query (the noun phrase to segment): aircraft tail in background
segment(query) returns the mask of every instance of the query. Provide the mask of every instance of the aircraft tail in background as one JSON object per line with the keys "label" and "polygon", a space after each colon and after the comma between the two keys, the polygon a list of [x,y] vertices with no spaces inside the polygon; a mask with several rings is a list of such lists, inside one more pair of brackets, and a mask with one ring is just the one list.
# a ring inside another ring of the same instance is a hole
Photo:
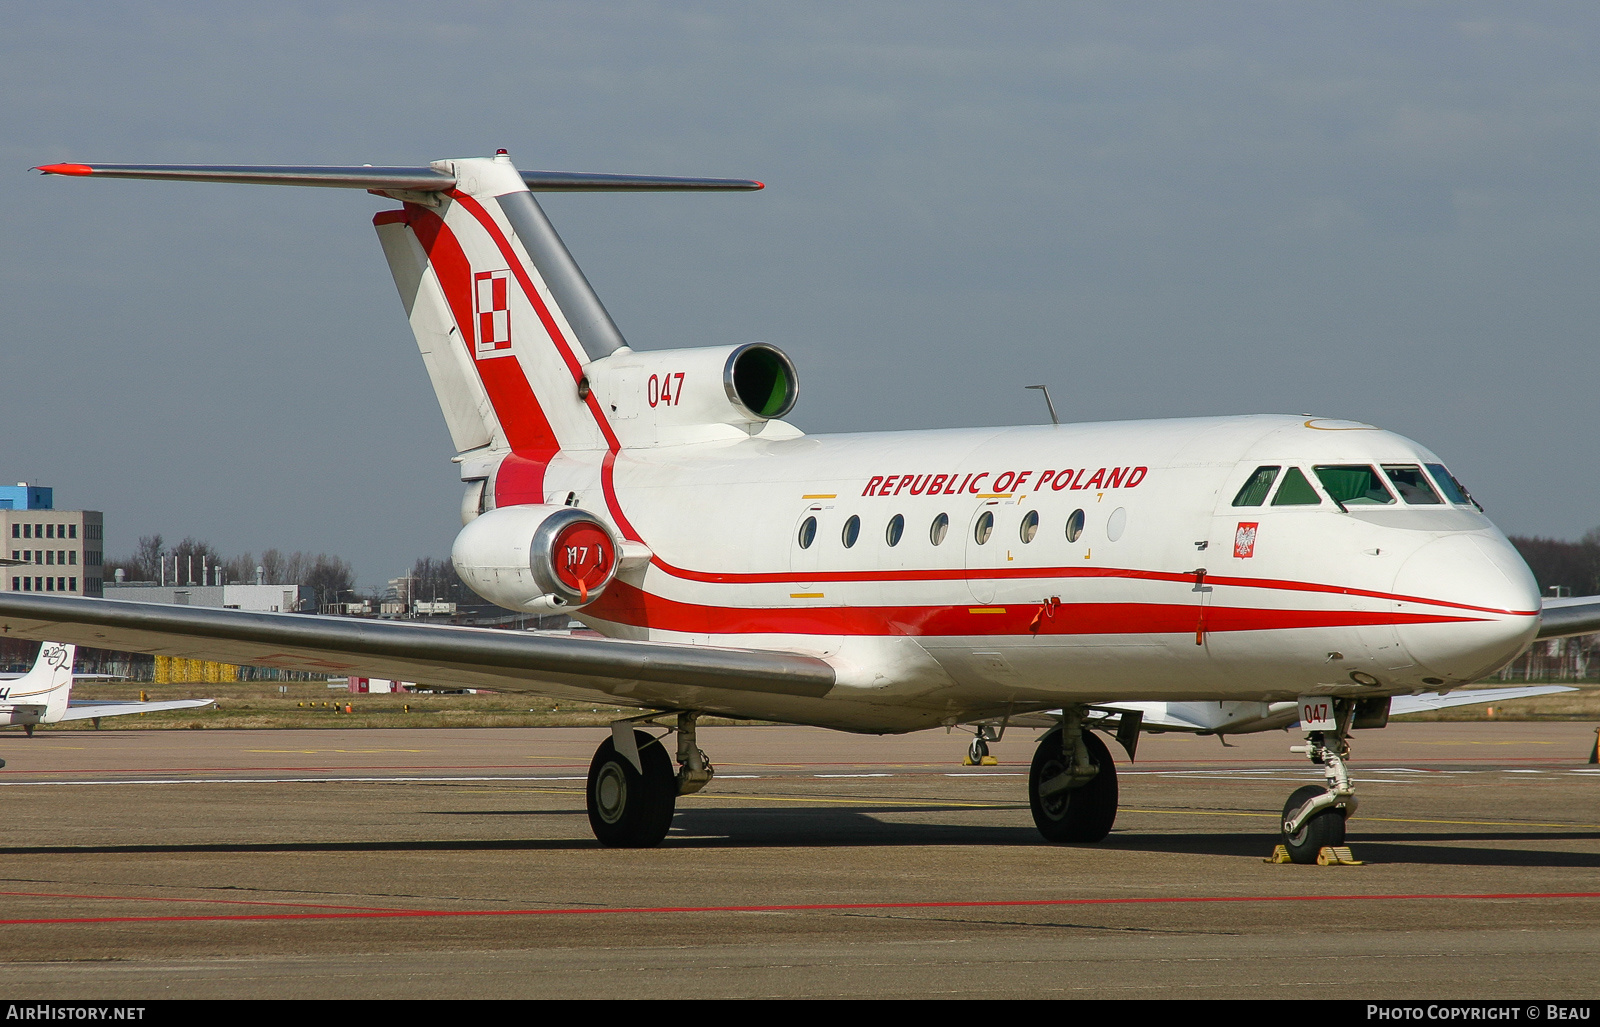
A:
{"label": "aircraft tail in background", "polygon": [[22,677],[0,684],[0,726],[21,725],[31,736],[36,725],[79,720],[98,720],[103,717],[212,706],[214,699],[194,699],[147,702],[134,701],[72,702],[70,696],[73,680],[74,645],[51,642],[44,642],[32,669]]}

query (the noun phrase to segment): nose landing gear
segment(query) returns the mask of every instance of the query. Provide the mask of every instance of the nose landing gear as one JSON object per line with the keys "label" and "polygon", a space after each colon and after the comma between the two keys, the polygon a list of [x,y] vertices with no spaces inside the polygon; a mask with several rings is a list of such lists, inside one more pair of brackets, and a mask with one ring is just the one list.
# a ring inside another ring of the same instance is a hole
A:
{"label": "nose landing gear", "polygon": [[1346,820],[1359,806],[1344,762],[1349,757],[1348,735],[1356,704],[1351,699],[1318,700],[1325,709],[1331,705],[1332,716],[1317,720],[1308,715],[1308,708],[1316,704],[1301,700],[1303,726],[1324,728],[1307,731],[1306,745],[1291,747],[1291,751],[1306,754],[1313,763],[1324,766],[1327,787],[1305,786],[1292,793],[1284,807],[1281,832],[1283,844],[1295,864],[1314,864],[1322,847],[1344,845]]}

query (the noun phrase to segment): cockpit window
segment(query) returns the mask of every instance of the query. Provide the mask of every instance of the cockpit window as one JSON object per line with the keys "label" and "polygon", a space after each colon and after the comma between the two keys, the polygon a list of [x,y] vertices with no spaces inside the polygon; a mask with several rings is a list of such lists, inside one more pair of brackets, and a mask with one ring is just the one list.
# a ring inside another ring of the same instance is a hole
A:
{"label": "cockpit window", "polygon": [[1251,477],[1239,491],[1232,503],[1233,507],[1258,507],[1264,503],[1280,469],[1280,466],[1263,466],[1256,469]]}
{"label": "cockpit window", "polygon": [[1428,464],[1426,466],[1440,490],[1450,502],[1462,505],[1475,505],[1469,494],[1443,464]]}
{"label": "cockpit window", "polygon": [[1301,505],[1318,505],[1322,500],[1299,467],[1290,466],[1272,502],[1272,506]]}
{"label": "cockpit window", "polygon": [[1331,497],[1341,506],[1390,505],[1396,501],[1383,483],[1375,469],[1367,465],[1318,465],[1313,469]]}
{"label": "cockpit window", "polygon": [[1383,470],[1405,503],[1413,505],[1441,505],[1442,501],[1429,483],[1420,466],[1414,465],[1383,465]]}

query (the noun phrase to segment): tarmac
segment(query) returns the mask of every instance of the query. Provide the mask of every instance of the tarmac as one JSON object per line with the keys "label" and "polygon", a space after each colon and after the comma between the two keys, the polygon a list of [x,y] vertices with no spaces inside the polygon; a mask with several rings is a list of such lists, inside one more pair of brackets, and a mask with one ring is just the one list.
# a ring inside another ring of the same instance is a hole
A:
{"label": "tarmac", "polygon": [[0,994],[9,999],[302,998],[762,998],[766,997],[1600,999],[1600,765],[1588,765],[1593,723],[1403,723],[1355,735],[1352,764],[1361,802],[1347,839],[1363,867],[1269,865],[1279,811],[1293,788],[1320,780],[1319,770],[1287,751],[1297,732],[1217,738],[1145,736],[1132,764],[1117,750],[1122,805],[1113,834],[1099,845],[1048,845],[1033,830],[1024,787],[1036,732],[1013,730],[993,746],[997,767],[962,767],[968,735],[937,732],[879,738],[787,727],[702,728],[700,741],[719,771],[707,790],[681,799],[673,831],[659,850],[601,850],[584,815],[583,776],[604,729],[81,731],[1,735]]}

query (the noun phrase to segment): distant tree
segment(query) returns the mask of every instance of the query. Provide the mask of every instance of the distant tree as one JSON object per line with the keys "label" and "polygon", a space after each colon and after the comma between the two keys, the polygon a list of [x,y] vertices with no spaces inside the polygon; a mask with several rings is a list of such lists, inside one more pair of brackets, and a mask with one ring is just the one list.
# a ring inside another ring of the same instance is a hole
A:
{"label": "distant tree", "polygon": [[1588,532],[1577,542],[1535,537],[1512,536],[1510,540],[1527,562],[1544,594],[1548,596],[1552,587],[1559,586],[1569,590],[1572,595],[1600,595],[1600,527]]}
{"label": "distant tree", "polygon": [[161,534],[141,536],[133,555],[105,560],[105,573],[107,580],[114,582],[116,571],[121,570],[128,581],[142,581],[159,580],[161,561],[165,554],[164,542]]}
{"label": "distant tree", "polygon": [[132,561],[132,565],[128,570],[128,577],[138,580],[155,580],[158,576],[160,563],[165,554],[164,540],[160,534],[141,536]]}
{"label": "distant tree", "polygon": [[354,574],[351,565],[340,558],[318,553],[311,561],[311,565],[303,580],[296,583],[310,586],[314,591],[319,608],[340,601],[354,589]]}
{"label": "distant tree", "polygon": [[426,601],[446,601],[460,603],[474,603],[478,601],[462,582],[450,560],[424,557],[416,561],[411,570],[411,599]]}
{"label": "distant tree", "polygon": [[223,563],[220,552],[208,542],[190,537],[184,539],[174,547],[168,556],[168,565],[173,568],[168,582],[189,585],[203,585],[212,583],[215,579],[210,573],[210,569]]}

